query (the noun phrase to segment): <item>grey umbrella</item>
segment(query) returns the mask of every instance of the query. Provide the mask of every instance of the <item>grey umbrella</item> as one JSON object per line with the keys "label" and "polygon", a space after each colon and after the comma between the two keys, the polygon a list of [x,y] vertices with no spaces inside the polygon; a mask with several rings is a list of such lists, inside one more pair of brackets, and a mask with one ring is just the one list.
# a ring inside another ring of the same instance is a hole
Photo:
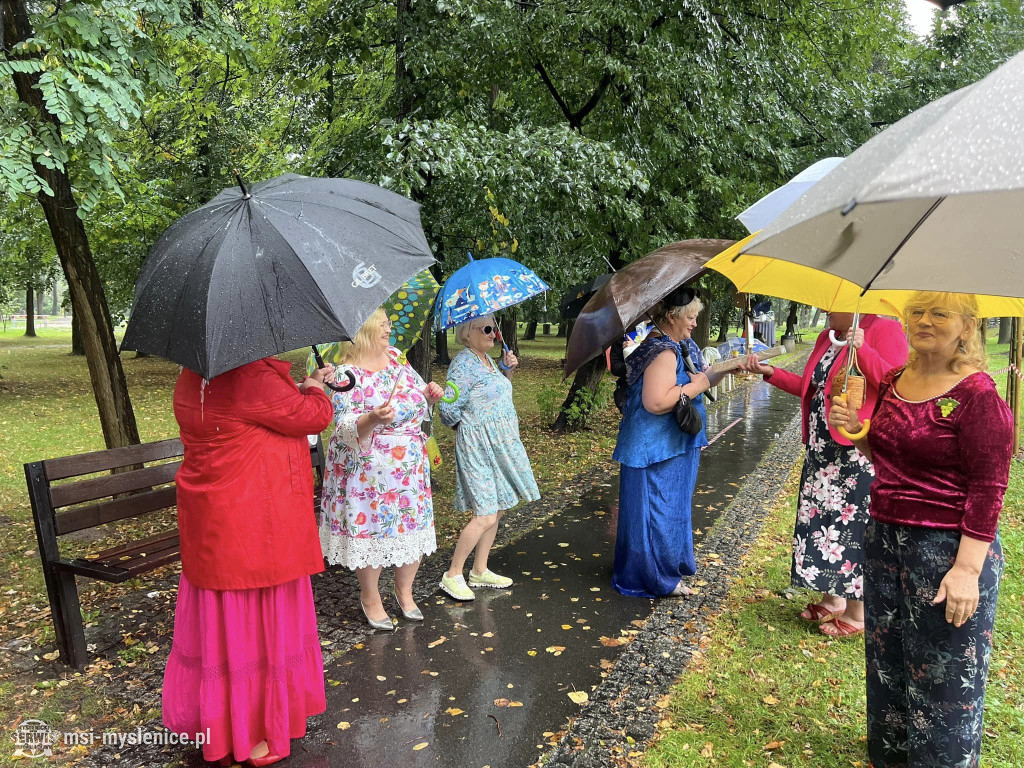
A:
{"label": "grey umbrella", "polygon": [[978,82],[926,105],[868,141],[776,218],[740,252],[779,259],[809,266],[849,280],[865,289],[930,290],[1017,297],[1024,295],[1024,52]]}
{"label": "grey umbrella", "polygon": [[131,316],[121,349],[142,351],[174,361],[208,378],[263,357],[313,344],[351,338],[371,313],[408,279],[435,263],[420,224],[419,205],[395,193],[363,182],[286,174],[247,189],[243,185],[222,191],[214,200],[178,220],[165,231],[148,256],[137,279]]}

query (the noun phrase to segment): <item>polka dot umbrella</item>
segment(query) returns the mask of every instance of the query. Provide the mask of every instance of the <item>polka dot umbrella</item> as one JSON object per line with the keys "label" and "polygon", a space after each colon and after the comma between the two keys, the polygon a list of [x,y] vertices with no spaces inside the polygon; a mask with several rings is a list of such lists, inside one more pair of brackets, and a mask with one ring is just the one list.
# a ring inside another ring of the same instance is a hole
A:
{"label": "polka dot umbrella", "polygon": [[[434,301],[439,291],[439,286],[429,270],[424,270],[403,284],[382,306],[387,313],[392,325],[389,343],[405,354],[420,338],[430,316]],[[317,345],[324,362],[336,365],[340,363],[340,342]],[[306,361],[307,372],[311,374],[316,368],[314,357],[311,352]]]}

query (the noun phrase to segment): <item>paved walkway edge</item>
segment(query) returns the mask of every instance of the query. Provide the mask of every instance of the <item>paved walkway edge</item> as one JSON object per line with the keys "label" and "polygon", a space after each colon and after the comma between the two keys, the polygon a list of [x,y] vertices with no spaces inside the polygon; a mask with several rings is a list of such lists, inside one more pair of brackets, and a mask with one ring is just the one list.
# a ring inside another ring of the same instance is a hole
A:
{"label": "paved walkway edge", "polygon": [[698,549],[698,578],[708,582],[696,596],[660,599],[651,616],[630,645],[622,653],[606,679],[590,697],[590,702],[542,764],[547,768],[594,768],[622,764],[629,753],[645,750],[664,711],[656,706],[658,699],[669,692],[687,666],[727,594],[749,548],[760,533],[771,508],[782,491],[802,450],[799,412],[746,480],[730,506],[726,509]]}

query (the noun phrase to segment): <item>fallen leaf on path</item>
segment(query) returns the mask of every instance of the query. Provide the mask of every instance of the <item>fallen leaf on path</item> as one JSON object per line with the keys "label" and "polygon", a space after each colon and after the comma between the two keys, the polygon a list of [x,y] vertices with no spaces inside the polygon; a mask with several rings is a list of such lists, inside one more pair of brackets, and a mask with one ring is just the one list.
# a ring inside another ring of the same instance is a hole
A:
{"label": "fallen leaf on path", "polygon": [[458,708],[451,707],[447,709],[446,708],[445,713],[454,716],[461,715],[464,711]]}
{"label": "fallen leaf on path", "polygon": [[447,641],[447,637],[443,635],[440,638],[428,644],[427,648],[432,648],[436,647]]}
{"label": "fallen leaf on path", "polygon": [[346,730],[350,728],[350,723],[346,721],[342,721],[337,724],[337,728],[341,730]]}
{"label": "fallen leaf on path", "polygon": [[585,691],[572,691],[568,693],[569,698],[575,703],[581,705],[586,703],[589,699],[589,694]]}
{"label": "fallen leaf on path", "polygon": [[418,751],[423,749],[429,746],[429,742],[420,742],[413,747],[413,751]]}

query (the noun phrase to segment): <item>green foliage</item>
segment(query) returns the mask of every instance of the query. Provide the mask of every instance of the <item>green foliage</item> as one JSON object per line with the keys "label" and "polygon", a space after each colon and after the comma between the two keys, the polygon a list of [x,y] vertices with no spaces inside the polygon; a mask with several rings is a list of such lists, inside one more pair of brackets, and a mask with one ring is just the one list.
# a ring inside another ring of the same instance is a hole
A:
{"label": "green foliage", "polygon": [[[602,378],[595,391],[584,387],[577,390],[572,402],[564,408],[568,427],[572,430],[581,428],[592,414],[603,411],[609,404],[615,386],[606,378]],[[568,394],[568,387],[563,383],[549,383],[537,392],[537,403],[544,423],[552,424],[558,415]]]}

